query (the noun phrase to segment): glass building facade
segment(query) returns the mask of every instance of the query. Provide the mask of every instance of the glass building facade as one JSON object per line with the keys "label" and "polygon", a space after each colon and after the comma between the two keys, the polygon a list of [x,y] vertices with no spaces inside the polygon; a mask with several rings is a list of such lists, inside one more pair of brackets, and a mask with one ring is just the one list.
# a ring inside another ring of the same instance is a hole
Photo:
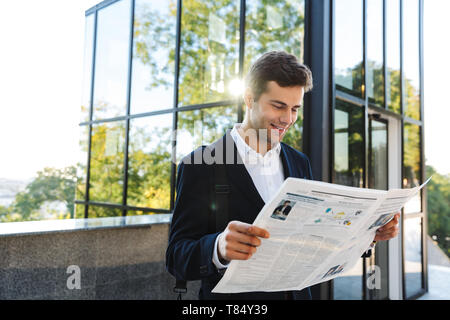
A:
{"label": "glass building facade", "polygon": [[[352,186],[382,189],[417,186],[424,181],[423,158],[423,121],[422,22],[423,0],[180,0],[107,0],[86,11],[84,73],[80,126],[80,156],[78,161],[75,217],[82,218],[164,213],[171,213],[174,206],[177,162],[198,146],[208,144],[219,138],[236,122],[242,122],[245,110],[241,97],[242,80],[252,62],[263,53],[270,50],[284,50],[294,54],[312,69],[314,77],[314,90],[305,96],[304,110],[283,141],[310,156],[315,179]],[[372,257],[363,259],[346,275],[315,287],[313,296],[324,299],[380,299],[415,298],[426,290],[426,250],[423,245],[426,232],[425,195],[421,194],[403,210],[401,224],[401,233],[397,240],[378,244]],[[376,265],[381,271],[381,289],[370,289],[367,283]]]}

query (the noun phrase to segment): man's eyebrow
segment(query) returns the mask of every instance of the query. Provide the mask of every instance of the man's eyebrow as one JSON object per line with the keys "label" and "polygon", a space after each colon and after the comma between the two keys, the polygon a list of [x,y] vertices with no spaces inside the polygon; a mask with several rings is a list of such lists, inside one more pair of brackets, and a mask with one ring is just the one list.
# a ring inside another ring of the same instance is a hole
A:
{"label": "man's eyebrow", "polygon": [[[276,103],[280,104],[284,106],[287,106],[287,104],[281,101],[277,100],[270,100],[270,102]],[[296,108],[300,108],[302,106],[300,105],[296,105],[292,107]]]}

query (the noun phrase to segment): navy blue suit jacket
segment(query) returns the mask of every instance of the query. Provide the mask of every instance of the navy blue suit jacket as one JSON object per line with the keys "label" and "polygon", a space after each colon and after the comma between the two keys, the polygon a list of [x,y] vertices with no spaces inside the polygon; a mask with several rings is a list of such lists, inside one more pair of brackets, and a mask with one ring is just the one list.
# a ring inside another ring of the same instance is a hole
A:
{"label": "navy blue suit jacket", "polygon": [[[210,193],[212,177],[211,165],[204,162],[200,164],[194,164],[195,154],[204,151],[205,145],[194,151],[180,162],[178,169],[176,188],[177,194],[170,230],[168,247],[166,253],[166,268],[174,277],[188,281],[195,280],[201,280],[200,299],[230,299],[259,300],[268,299],[272,300],[283,299],[311,299],[311,293],[309,288],[300,291],[284,292],[256,292],[232,294],[216,294],[210,292],[221,278],[223,273],[218,270],[212,261],[215,239],[224,229],[211,231],[211,226],[208,227],[208,217],[211,213],[211,197]],[[241,160],[240,162],[226,165],[226,173],[230,190],[228,207],[229,211],[228,221],[236,220],[251,224],[265,204],[258,192],[249,174]],[[292,177],[312,179],[312,173],[309,160],[304,154],[281,142],[281,150],[280,155],[283,166],[285,178]],[[229,129],[221,139],[232,139]],[[233,141],[234,155],[240,159],[237,149]]]}

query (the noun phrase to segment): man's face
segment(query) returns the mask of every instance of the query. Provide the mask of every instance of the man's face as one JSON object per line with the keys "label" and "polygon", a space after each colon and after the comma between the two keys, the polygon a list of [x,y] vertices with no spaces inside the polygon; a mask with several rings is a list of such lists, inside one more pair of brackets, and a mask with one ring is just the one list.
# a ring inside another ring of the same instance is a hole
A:
{"label": "man's face", "polygon": [[[256,130],[263,129],[267,129],[267,134],[259,137],[263,139],[267,136],[267,143],[272,146],[281,141],[290,127],[294,124],[297,119],[300,107],[304,96],[304,87],[299,86],[289,87],[281,87],[274,81],[270,81],[267,84],[266,92],[262,93],[258,100],[254,101],[251,92],[247,91],[245,98],[249,114],[249,124],[251,128]],[[260,143],[265,142],[260,140]]]}

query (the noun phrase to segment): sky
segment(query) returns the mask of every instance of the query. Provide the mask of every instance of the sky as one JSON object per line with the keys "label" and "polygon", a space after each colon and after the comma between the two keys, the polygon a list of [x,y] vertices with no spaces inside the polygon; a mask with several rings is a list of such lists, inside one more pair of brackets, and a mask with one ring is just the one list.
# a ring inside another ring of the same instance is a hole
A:
{"label": "sky", "polygon": [[[20,1],[0,1],[0,37],[2,44],[0,57],[0,178],[19,179],[29,179],[46,166],[60,168],[75,164],[78,154],[79,124],[80,114],[85,18],[85,11],[99,2],[98,0],[24,0]],[[447,80],[450,75],[450,63],[448,59],[450,44],[443,36],[450,27],[450,20],[447,16],[450,11],[450,0],[425,0],[424,26],[425,92],[425,156],[428,164],[432,165],[441,173],[450,173],[450,152],[448,146],[450,114],[450,100],[447,96]]]}

